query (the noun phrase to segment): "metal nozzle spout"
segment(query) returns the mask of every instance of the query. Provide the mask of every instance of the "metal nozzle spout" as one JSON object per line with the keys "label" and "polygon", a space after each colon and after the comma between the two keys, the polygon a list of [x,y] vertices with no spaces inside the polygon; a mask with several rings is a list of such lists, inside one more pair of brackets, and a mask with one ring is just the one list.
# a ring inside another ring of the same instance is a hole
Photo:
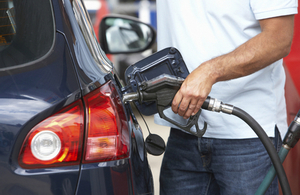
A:
{"label": "metal nozzle spout", "polygon": [[128,93],[123,95],[123,99],[122,99],[125,103],[129,101],[139,100],[139,94],[134,92],[130,93]]}

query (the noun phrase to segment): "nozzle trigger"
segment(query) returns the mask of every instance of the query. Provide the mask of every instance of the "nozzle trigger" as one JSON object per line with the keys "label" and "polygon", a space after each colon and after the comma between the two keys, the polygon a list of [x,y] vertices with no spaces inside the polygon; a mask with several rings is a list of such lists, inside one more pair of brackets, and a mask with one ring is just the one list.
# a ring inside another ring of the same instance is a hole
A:
{"label": "nozzle trigger", "polygon": [[[202,137],[206,131],[207,127],[207,123],[205,122],[204,121],[204,125],[203,129],[200,129],[198,124],[198,120],[200,116],[202,110],[200,109],[195,115],[190,117],[187,123],[188,124],[183,125],[171,119],[166,116],[165,115],[163,111],[165,110],[165,107],[163,106],[158,105],[158,112],[160,116],[160,117],[173,124],[177,126],[181,129],[188,132],[193,135],[197,136],[198,137]],[[196,132],[190,130],[195,124]]]}

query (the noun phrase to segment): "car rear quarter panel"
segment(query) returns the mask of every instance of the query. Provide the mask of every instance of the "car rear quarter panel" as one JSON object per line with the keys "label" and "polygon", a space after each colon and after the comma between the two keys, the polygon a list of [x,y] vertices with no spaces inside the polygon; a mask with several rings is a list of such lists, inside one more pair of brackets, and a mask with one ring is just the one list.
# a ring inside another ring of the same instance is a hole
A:
{"label": "car rear quarter panel", "polygon": [[[130,107],[127,106],[125,109],[130,132],[130,158],[115,161],[86,164],[82,164],[81,167],[76,194],[143,194],[153,194],[153,189],[152,174],[148,163],[146,153],[144,147],[144,142],[142,132],[136,120]],[[112,72],[108,73],[101,72],[89,54],[85,53],[88,49],[85,43],[84,38],[81,33],[76,20],[73,14],[72,6],[69,1],[65,1],[65,5],[58,1],[57,7],[62,11],[57,14],[65,18],[65,23],[58,22],[57,29],[62,33],[63,33],[68,43],[74,62],[74,64],[83,95],[88,93],[103,84],[108,80],[111,80],[117,88],[118,93],[119,93],[121,97],[120,84]]]}
{"label": "car rear quarter panel", "polygon": [[[18,155],[24,139],[29,131],[37,124],[58,111],[65,106],[82,97],[82,93],[85,94],[104,83],[106,73],[99,71],[93,72],[94,67],[82,67],[87,64],[86,59],[87,55],[81,55],[87,50],[79,43],[82,37],[78,36],[78,31],[74,32],[74,19],[71,13],[70,1],[52,0],[56,26],[55,44],[49,53],[41,59],[35,62],[33,66],[29,65],[15,69],[7,69],[0,72],[0,174],[0,194],[26,194],[30,195],[41,194],[124,194],[142,193],[149,194],[153,193],[152,175],[147,160],[143,145],[143,137],[140,129],[136,129],[136,124],[130,119],[131,111],[126,109],[131,132],[131,143],[130,158],[111,162],[42,169],[25,170],[18,165]],[[110,79],[114,79],[113,74],[108,74]]]}
{"label": "car rear quarter panel", "polygon": [[68,167],[63,170],[60,168],[56,169],[54,168],[50,169],[26,170],[21,168],[18,163],[18,155],[24,139],[28,132],[37,124],[44,119],[48,117],[76,99],[80,99],[80,89],[72,63],[72,60],[63,36],[59,34],[56,34],[55,44],[50,52],[44,57],[27,66],[1,71],[0,78],[0,143],[1,147],[0,156],[0,170],[1,174],[0,181],[0,194],[56,194],[65,188],[74,193],[79,172],[79,166]]}

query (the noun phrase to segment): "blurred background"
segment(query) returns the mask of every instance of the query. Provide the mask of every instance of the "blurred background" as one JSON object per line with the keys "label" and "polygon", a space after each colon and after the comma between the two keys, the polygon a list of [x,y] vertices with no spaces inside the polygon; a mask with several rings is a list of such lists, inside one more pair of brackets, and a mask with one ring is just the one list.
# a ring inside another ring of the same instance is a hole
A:
{"label": "blurred background", "polygon": [[[101,19],[108,14],[119,14],[133,16],[157,29],[156,22],[156,0],[84,0],[85,5],[88,12],[92,21],[97,39],[98,37],[98,30]],[[156,43],[154,47],[144,52],[135,54],[124,54],[108,55],[109,58],[113,63],[117,71],[117,73],[122,80],[124,80],[124,73],[127,67],[132,64],[150,55],[156,51]],[[156,195],[160,194],[159,193],[159,173],[162,159],[164,155],[158,156],[153,156],[148,153],[148,158],[151,168],[153,176],[154,182],[154,190]],[[166,142],[169,134],[169,128],[161,126],[154,124],[153,120],[153,116],[144,116],[146,122],[148,126],[151,133],[160,135]],[[138,112],[135,110],[135,114],[143,131],[144,137],[145,139],[149,134],[145,123]]]}

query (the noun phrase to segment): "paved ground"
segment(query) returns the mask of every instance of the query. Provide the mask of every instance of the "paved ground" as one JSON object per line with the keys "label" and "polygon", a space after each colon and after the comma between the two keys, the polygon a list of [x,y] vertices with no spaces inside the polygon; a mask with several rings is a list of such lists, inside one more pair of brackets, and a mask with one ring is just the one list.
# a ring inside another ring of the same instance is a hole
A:
{"label": "paved ground", "polygon": [[[164,155],[159,156],[155,156],[148,154],[148,158],[151,168],[154,180],[154,185],[155,195],[159,195],[159,175],[161,163],[163,156]],[[154,121],[153,116],[144,116],[145,119],[147,123],[151,133],[154,134],[160,135],[165,141],[165,143],[167,143],[167,139],[169,135],[170,129],[169,127],[162,126],[155,124],[154,125]],[[145,138],[147,137],[149,133],[148,132],[146,126],[141,118],[139,114],[135,114],[143,131],[144,137]]]}

